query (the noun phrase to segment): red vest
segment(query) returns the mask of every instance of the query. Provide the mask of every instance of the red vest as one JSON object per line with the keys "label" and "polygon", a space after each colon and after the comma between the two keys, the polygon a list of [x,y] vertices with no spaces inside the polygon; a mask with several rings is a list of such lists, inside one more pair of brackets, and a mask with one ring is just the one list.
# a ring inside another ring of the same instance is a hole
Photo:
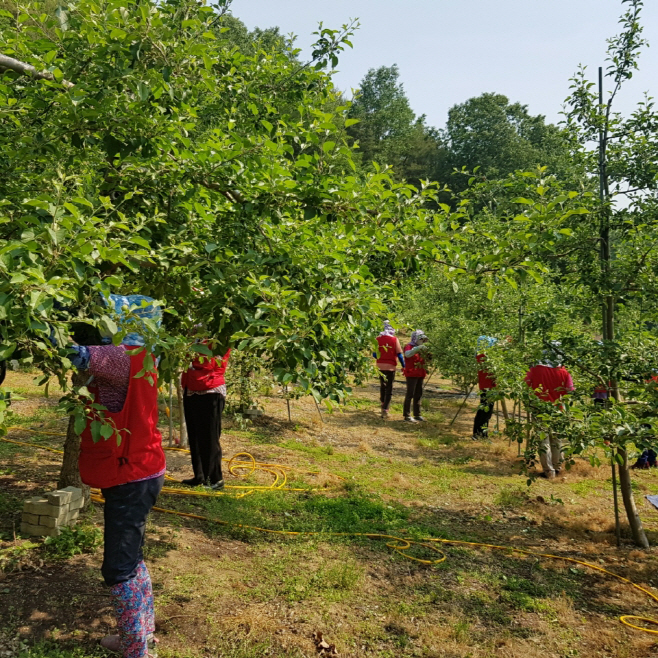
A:
{"label": "red vest", "polygon": [[[166,465],[161,435],[158,429],[157,381],[151,382],[147,376],[134,378],[142,370],[144,358],[154,358],[142,349],[138,354],[131,356],[130,382],[125,402],[121,411],[116,413],[104,411],[105,421],[113,422],[118,431],[120,442],[117,441],[117,432],[107,440],[101,437],[97,443],[93,442],[90,421],[81,435],[79,466],[82,481],[92,487],[101,488],[108,488],[149,477],[162,471]],[[98,391],[90,384],[89,389],[94,396],[95,401],[99,402]],[[157,372],[152,371],[154,380]]]}
{"label": "red vest", "polygon": [[384,364],[397,366],[397,360],[396,347],[397,339],[393,336],[378,336],[376,340],[377,340],[379,347],[379,355],[377,359],[377,364]]}
{"label": "red vest", "polygon": [[525,378],[526,383],[534,390],[538,398],[547,401],[555,402],[568,393],[573,390],[573,382],[570,373],[563,367],[554,368],[541,365],[536,365],[529,370]]}
{"label": "red vest", "polygon": [[[404,377],[419,377],[423,378],[428,374],[424,368],[424,360],[422,357],[420,352],[418,352],[408,359],[405,354],[405,367],[403,370]],[[403,348],[405,353],[415,347],[410,343]]]}
{"label": "red vest", "polygon": [[[488,390],[496,388],[496,381],[492,374],[485,370],[479,368],[478,373],[478,383],[480,391]],[[483,364],[486,360],[486,355],[483,353],[476,355],[477,364]]]}
{"label": "red vest", "polygon": [[225,373],[230,355],[231,349],[229,349],[218,364],[216,358],[203,357],[203,364],[197,356],[190,368],[182,375],[182,387],[192,391],[199,391],[210,390],[225,384]]}

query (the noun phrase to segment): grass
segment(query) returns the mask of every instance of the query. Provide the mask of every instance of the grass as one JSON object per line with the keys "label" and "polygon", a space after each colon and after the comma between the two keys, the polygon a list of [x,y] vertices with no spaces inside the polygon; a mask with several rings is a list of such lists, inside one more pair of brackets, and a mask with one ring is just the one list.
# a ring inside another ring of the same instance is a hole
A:
{"label": "grass", "polygon": [[[555,561],[453,545],[440,545],[447,559],[433,566],[407,560],[380,540],[364,539],[359,533],[486,542],[569,555],[604,564],[644,584],[654,576],[657,558],[615,550],[610,532],[609,473],[579,463],[563,482],[539,482],[528,489],[515,470],[516,446],[508,447],[506,438],[475,445],[468,440],[475,400],[450,427],[458,401],[427,397],[422,410],[429,422],[413,426],[378,418],[377,387],[368,387],[320,422],[312,400],[293,400],[291,424],[281,399],[263,400],[267,416],[242,429],[227,421],[222,443],[227,456],[247,449],[259,460],[291,466],[289,485],[317,491],[293,492],[268,491],[243,497],[188,498],[161,496],[159,506],[205,516],[231,525],[159,514],[149,517],[145,555],[154,580],[161,658],[200,658],[207,655],[247,658],[270,656],[289,658],[317,655],[311,636],[319,630],[344,656],[385,658],[493,656],[603,655],[621,658],[646,655],[651,642],[618,627],[618,614],[651,614],[644,600],[625,587],[601,575]],[[98,580],[99,550],[78,554],[76,542],[68,542],[49,556],[41,541],[13,540],[12,529],[29,486],[43,492],[56,473],[58,456],[0,442],[0,556],[5,555],[4,568],[18,574],[0,582],[9,595],[0,604],[0,656],[4,648],[2,637],[30,637],[14,654],[32,658],[74,658],[100,655],[94,640],[112,628],[106,596]],[[23,375],[17,383],[27,399],[14,403],[15,424],[27,427],[42,423],[65,427],[52,406]],[[169,470],[178,479],[189,476],[188,456],[168,453]],[[32,433],[15,437],[58,447],[63,439]],[[637,489],[656,487],[654,473],[635,474]],[[65,571],[72,592],[61,591],[62,583],[39,574]],[[440,556],[416,545],[408,553],[420,559]],[[307,533],[301,536],[264,533],[243,526]],[[85,524],[102,525],[101,509],[87,513]],[[262,484],[264,475],[255,473],[243,481]],[[609,640],[613,626],[622,643]],[[393,414],[401,415],[398,395]]]}
{"label": "grass", "polygon": [[506,508],[517,508],[526,504],[528,500],[528,495],[527,491],[521,488],[515,488],[507,487],[500,490],[495,499],[496,504]]}

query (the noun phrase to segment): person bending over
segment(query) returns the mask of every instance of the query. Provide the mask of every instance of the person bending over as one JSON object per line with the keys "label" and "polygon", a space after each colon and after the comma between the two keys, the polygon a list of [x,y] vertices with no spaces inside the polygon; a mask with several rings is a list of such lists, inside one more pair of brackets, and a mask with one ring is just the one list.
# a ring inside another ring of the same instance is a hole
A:
{"label": "person bending over", "polygon": [[[563,396],[574,390],[572,377],[565,367],[564,368],[556,357],[546,354],[544,359],[539,363],[531,368],[526,375],[525,381],[539,399],[553,403],[558,403]],[[563,461],[563,453],[560,438],[552,432],[548,431],[539,446],[541,464],[543,469],[541,476],[552,480],[560,472],[560,467]]]}

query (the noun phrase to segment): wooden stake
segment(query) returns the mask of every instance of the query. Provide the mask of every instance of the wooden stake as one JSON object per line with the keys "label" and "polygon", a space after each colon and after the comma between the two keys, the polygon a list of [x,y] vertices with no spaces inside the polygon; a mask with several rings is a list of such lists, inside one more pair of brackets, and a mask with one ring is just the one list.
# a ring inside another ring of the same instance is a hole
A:
{"label": "wooden stake", "polygon": [[506,402],[505,398],[503,398],[500,400],[504,418],[506,422],[507,423],[509,419],[509,416],[506,404]]}
{"label": "wooden stake", "polygon": [[450,424],[449,425],[450,428],[454,423],[459,414],[462,410],[470,396],[475,386],[475,382],[471,387],[471,388],[466,395],[466,396],[462,404],[457,411]]}
{"label": "wooden stake", "polygon": [[322,414],[318,404],[317,401],[314,396],[312,396],[315,403],[316,408],[318,413],[320,417],[321,423],[324,423]]}
{"label": "wooden stake", "polygon": [[288,418],[289,422],[293,422],[291,420],[291,412],[290,401],[288,395],[288,387],[286,384],[285,389],[285,397],[287,406]]}

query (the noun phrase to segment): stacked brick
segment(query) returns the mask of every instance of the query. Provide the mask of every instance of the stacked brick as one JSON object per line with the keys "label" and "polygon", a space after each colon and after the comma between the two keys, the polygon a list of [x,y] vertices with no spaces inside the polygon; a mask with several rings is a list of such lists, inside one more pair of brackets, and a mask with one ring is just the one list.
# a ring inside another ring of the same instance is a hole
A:
{"label": "stacked brick", "polygon": [[25,501],[22,517],[21,533],[33,536],[59,536],[62,527],[74,525],[84,504],[84,500],[81,488],[69,487],[40,496],[36,496]]}

